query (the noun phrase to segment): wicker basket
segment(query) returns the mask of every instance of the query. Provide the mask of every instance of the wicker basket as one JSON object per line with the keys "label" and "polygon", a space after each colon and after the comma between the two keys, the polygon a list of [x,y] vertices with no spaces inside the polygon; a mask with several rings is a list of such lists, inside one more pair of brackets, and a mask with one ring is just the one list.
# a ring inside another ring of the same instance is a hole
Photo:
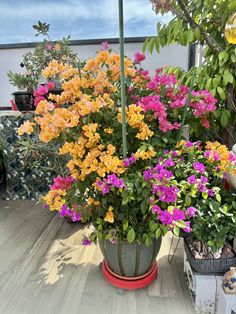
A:
{"label": "wicker basket", "polygon": [[187,257],[188,260],[191,266],[196,272],[201,273],[214,273],[212,274],[220,273],[224,273],[229,270],[230,267],[235,267],[236,265],[236,256],[232,258],[211,259],[198,259],[194,258],[192,254],[186,239],[184,239],[184,246]]}

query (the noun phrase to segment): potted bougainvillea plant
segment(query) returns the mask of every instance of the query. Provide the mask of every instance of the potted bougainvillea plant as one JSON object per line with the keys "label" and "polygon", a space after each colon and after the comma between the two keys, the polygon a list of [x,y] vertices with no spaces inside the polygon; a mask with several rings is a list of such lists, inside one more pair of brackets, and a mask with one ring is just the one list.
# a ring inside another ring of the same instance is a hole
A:
{"label": "potted bougainvillea plant", "polygon": [[[185,247],[189,262],[197,272],[223,272],[236,263],[236,256],[232,246],[233,239],[236,234],[236,203],[235,201],[236,193],[226,190],[223,184],[223,179],[226,173],[236,174],[236,156],[223,145],[217,142],[204,144],[200,142],[180,141],[174,150],[166,150],[159,160],[155,167],[151,166],[144,172],[145,180],[152,184],[152,188],[155,196],[152,200],[154,204],[152,208],[159,216],[163,214],[163,209],[165,209],[165,220],[172,224],[174,215],[183,221],[187,220],[185,230],[192,233],[190,237],[186,232]],[[161,198],[164,190],[171,188],[176,191],[176,197],[171,199],[171,194],[167,192],[169,204],[164,204]],[[174,227],[173,231],[176,236],[179,236],[179,229]],[[162,172],[166,174],[163,180]]]}
{"label": "potted bougainvillea plant", "polygon": [[20,65],[25,71],[21,73],[14,73],[10,70],[7,74],[11,84],[18,88],[18,91],[13,93],[16,106],[19,111],[27,111],[35,109],[34,101],[34,97],[43,96],[50,90],[51,93],[60,93],[60,82],[55,76],[54,81],[47,84],[44,80],[45,85],[38,88],[35,95],[34,91],[42,79],[42,70],[53,60],[60,60],[76,67],[79,61],[76,55],[69,46],[70,40],[70,36],[54,42],[51,39],[49,35],[50,28],[50,24],[39,21],[33,27],[37,32],[35,36],[44,36],[44,40],[36,45],[33,51],[26,52],[23,56],[23,60]]}
{"label": "potted bougainvillea plant", "polygon": [[[88,245],[98,240],[102,251],[109,266],[115,273],[129,277],[142,275],[150,268],[159,250],[162,236],[171,231],[178,235],[180,231],[190,232],[193,212],[189,208],[191,204],[177,204],[180,191],[180,187],[174,183],[174,174],[171,169],[176,161],[166,160],[164,166],[160,156],[167,147],[175,147],[189,90],[188,87],[180,85],[173,74],[164,74],[161,69],[157,69],[153,78],[139,65],[146,57],[141,53],[136,53],[133,63],[128,57],[124,58],[127,94],[126,105],[128,158],[123,159],[122,154],[122,117],[120,103],[120,56],[106,47],[93,59],[89,59],[80,71],[72,66],[52,61],[42,74],[52,82],[55,76],[60,77],[63,91],[60,95],[50,95],[48,100],[44,99],[38,102],[34,120],[21,126],[20,132],[32,132],[36,125],[40,128],[39,139],[44,142],[60,143],[59,153],[68,156],[70,161],[66,164],[68,176],[56,178],[44,200],[51,210],[59,211],[61,217],[69,216],[73,221],[92,222],[94,230],[89,237],[84,238],[83,244]],[[208,91],[192,91],[185,124],[191,125],[191,120],[199,126],[197,130],[209,127],[208,117],[216,108],[216,101]],[[117,260],[122,260],[122,266]]]}

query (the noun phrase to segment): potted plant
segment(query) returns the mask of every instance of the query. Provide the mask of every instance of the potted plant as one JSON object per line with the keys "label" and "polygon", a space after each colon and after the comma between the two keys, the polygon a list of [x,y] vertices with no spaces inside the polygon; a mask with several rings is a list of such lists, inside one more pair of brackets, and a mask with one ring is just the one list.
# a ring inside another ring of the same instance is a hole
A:
{"label": "potted plant", "polygon": [[[64,38],[56,42],[52,42],[49,36],[49,31],[50,25],[39,21],[38,20],[38,24],[32,26],[37,32],[35,36],[43,35],[45,38],[42,42],[37,44],[34,51],[25,53],[23,56],[23,60],[20,65],[21,67],[25,69],[25,73],[14,73],[11,71],[8,72],[9,82],[20,90],[13,93],[18,110],[22,111],[33,110],[35,109],[33,92],[39,84],[42,77],[42,72],[49,63],[53,60],[58,60],[72,65],[77,67],[77,57],[75,53],[70,49],[69,45],[69,41],[70,37]],[[55,85],[54,87],[58,88],[61,86]]]}
{"label": "potted plant", "polygon": [[[191,218],[188,226],[192,236],[185,239],[185,249],[190,263],[195,270],[199,272],[223,272],[236,263],[236,255],[232,248],[232,241],[236,234],[236,205],[235,198],[236,194],[226,190],[223,185],[223,180],[225,173],[236,174],[236,156],[230,152],[226,147],[217,142],[207,142],[205,148],[201,142],[192,143],[192,142],[181,141],[178,145],[177,149],[171,151],[167,151],[165,155],[160,158],[159,165],[160,169],[164,169],[168,172],[171,168],[172,176],[164,181],[164,186],[167,190],[171,186],[178,190],[177,198],[169,204],[172,208],[173,212],[180,209],[186,213],[181,219]],[[157,191],[157,195],[162,195],[160,189],[160,181],[155,178],[156,169],[149,169],[154,175],[150,175],[151,181]],[[179,230],[172,230],[177,236]]]}
{"label": "potted plant", "polygon": [[[133,64],[129,58],[124,59],[127,95],[127,106],[126,110],[128,158],[122,158],[122,114],[120,106],[120,56],[108,49],[99,52],[95,58],[88,60],[79,73],[78,69],[53,62],[42,73],[51,81],[55,75],[63,79],[61,95],[49,95],[49,99],[40,101],[36,107],[34,123],[22,125],[21,129],[25,132],[33,132],[35,122],[40,128],[39,139],[44,142],[60,143],[59,153],[70,157],[67,164],[68,176],[56,178],[44,200],[51,210],[58,210],[61,217],[68,216],[74,220],[91,221],[95,229],[89,237],[84,239],[83,244],[99,241],[104,256],[112,271],[122,276],[138,276],[147,272],[156,256],[160,245],[160,237],[170,230],[179,235],[180,228],[188,232],[189,216],[183,212],[173,213],[167,204],[171,201],[167,198],[161,201],[166,209],[163,213],[158,212],[157,201],[153,189],[153,185],[148,179],[147,166],[155,167],[159,159],[157,152],[161,153],[166,146],[172,147],[176,144],[189,88],[179,84],[173,74],[166,75],[158,68],[153,78],[139,65],[146,56],[136,52]],[[193,121],[200,126],[209,127],[208,117],[216,108],[216,101],[208,91],[193,92],[191,96],[191,101],[186,117],[186,123]],[[130,266],[121,251],[136,255],[128,258],[135,263]],[[174,201],[177,196],[177,189],[166,189],[172,195]],[[138,266],[136,257],[143,258],[146,264],[142,263]],[[120,268],[119,261],[125,261]],[[117,259],[113,260],[113,254]]]}

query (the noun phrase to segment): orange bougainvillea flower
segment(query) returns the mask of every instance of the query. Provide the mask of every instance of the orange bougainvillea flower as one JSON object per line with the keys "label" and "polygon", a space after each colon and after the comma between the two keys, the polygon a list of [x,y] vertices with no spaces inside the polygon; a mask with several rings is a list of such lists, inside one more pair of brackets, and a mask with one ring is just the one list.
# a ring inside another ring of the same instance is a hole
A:
{"label": "orange bougainvillea flower", "polygon": [[28,120],[29,121],[25,121],[18,129],[18,133],[19,135],[23,135],[25,133],[30,134],[34,132],[34,128],[33,128],[35,125],[35,123]]}

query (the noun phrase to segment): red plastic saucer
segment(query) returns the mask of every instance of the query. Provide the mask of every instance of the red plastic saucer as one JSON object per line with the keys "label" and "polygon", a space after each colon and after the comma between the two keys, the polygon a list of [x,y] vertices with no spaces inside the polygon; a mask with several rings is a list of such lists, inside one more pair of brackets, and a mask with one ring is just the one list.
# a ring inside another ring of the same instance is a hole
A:
{"label": "red plastic saucer", "polygon": [[154,263],[151,269],[145,274],[134,279],[129,277],[124,277],[118,276],[111,271],[105,260],[103,260],[102,265],[102,270],[104,278],[112,285],[118,288],[128,290],[134,290],[143,288],[149,285],[157,278],[158,270],[157,262],[154,262]]}

